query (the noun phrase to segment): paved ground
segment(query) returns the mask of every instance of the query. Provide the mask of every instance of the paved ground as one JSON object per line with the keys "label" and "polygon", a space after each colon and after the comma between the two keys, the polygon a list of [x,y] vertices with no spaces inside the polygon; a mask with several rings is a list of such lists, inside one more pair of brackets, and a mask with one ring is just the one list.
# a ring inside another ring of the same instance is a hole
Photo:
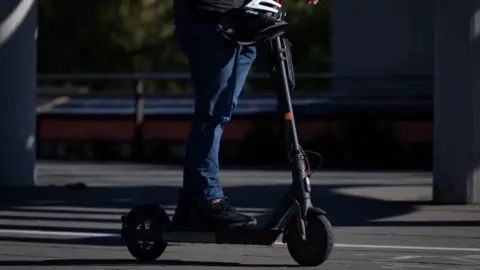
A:
{"label": "paved ground", "polygon": [[[56,164],[43,162],[38,167],[38,184],[43,188],[31,189],[0,189],[0,269],[159,269],[263,269],[296,267],[285,246],[259,247],[204,245],[172,245],[157,262],[149,264],[141,264],[133,260],[116,235],[119,230],[119,217],[137,203],[144,201],[155,201],[172,209],[176,199],[176,191],[181,178],[180,169],[154,166],[122,165]],[[426,269],[480,269],[480,206],[435,206],[430,203],[430,175],[423,173],[389,173],[317,172],[312,179],[314,202],[328,211],[328,216],[335,229],[336,246],[330,260],[318,268],[327,270]],[[257,215],[261,221],[289,183],[289,172],[233,170],[221,172],[227,194],[233,202],[246,212]],[[78,182],[86,184],[86,188],[64,186]]]}

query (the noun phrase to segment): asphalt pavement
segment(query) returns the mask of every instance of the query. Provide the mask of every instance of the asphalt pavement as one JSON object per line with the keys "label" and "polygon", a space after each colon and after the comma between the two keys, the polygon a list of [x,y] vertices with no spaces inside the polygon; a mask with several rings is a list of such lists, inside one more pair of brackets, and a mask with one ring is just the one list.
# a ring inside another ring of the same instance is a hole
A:
{"label": "asphalt pavement", "polygon": [[[39,162],[38,169],[37,188],[0,188],[0,269],[106,269],[110,270],[155,269],[264,269],[297,267],[283,244],[266,247],[188,244],[171,244],[163,255],[155,262],[146,264],[134,260],[128,252],[119,238],[120,216],[127,213],[132,206],[142,202],[157,202],[173,212],[181,179],[181,169],[173,167],[149,165]],[[431,174],[420,172],[360,172],[318,171],[311,178],[313,202],[324,209],[335,230],[336,245],[329,261],[315,269],[335,270],[420,269],[444,269],[453,270],[480,269],[480,205],[435,205],[431,203]],[[291,181],[289,171],[235,169],[221,171],[221,177],[227,196],[240,210],[257,216],[261,224]]]}

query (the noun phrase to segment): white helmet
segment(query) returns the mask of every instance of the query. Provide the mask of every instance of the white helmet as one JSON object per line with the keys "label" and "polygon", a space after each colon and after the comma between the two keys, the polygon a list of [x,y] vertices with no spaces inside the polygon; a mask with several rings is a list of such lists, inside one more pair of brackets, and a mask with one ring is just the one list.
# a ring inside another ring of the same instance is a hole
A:
{"label": "white helmet", "polygon": [[287,25],[287,24],[283,19],[282,4],[273,0],[250,0],[247,4],[240,8],[236,8],[228,11],[224,14],[219,26],[224,36],[231,40],[235,41],[242,45],[250,45],[260,41],[268,40],[282,33]]}

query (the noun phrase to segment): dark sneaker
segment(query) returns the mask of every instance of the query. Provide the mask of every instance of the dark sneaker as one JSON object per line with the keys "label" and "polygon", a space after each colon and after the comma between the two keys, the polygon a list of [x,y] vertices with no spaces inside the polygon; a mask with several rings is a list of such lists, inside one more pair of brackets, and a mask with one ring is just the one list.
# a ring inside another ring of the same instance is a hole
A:
{"label": "dark sneaker", "polygon": [[237,212],[225,199],[221,199],[199,205],[189,205],[183,202],[178,205],[172,221],[175,227],[182,227],[208,229],[216,229],[236,227],[254,226],[257,222],[255,218]]}
{"label": "dark sneaker", "polygon": [[213,227],[237,227],[254,226],[257,222],[255,218],[244,214],[238,213],[235,208],[230,205],[226,199],[222,199],[220,200],[216,200],[206,204],[200,206],[199,211],[200,219],[204,221],[209,225]]}

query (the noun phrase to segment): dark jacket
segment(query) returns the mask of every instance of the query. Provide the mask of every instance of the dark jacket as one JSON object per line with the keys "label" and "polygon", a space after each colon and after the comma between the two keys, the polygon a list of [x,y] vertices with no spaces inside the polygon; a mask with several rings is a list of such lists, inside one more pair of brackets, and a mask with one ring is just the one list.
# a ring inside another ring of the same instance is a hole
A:
{"label": "dark jacket", "polygon": [[224,12],[233,8],[237,8],[243,6],[248,0],[173,0],[173,11],[174,19],[175,23],[181,23],[210,22],[214,23],[218,22],[221,16]]}

